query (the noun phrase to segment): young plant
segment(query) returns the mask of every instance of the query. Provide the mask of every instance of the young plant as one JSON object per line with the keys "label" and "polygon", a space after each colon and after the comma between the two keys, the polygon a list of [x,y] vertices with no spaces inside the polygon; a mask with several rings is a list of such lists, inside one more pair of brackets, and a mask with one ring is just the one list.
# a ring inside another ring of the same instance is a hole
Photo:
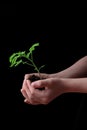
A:
{"label": "young plant", "polygon": [[34,69],[39,75],[39,76],[41,80],[40,71],[44,66],[45,65],[43,65],[39,67],[36,67],[38,66],[34,63],[33,52],[34,50],[35,52],[35,47],[39,46],[39,43],[37,43],[33,44],[29,49],[28,52],[24,51],[21,51],[14,53],[9,57],[10,67],[16,67],[20,64],[24,64],[22,65],[26,64],[34,68]]}

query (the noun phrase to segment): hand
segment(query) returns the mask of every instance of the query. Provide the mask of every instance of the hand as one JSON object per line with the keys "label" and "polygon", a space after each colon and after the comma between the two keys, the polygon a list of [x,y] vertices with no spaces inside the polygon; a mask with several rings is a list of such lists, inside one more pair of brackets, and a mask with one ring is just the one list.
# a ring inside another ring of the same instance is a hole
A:
{"label": "hand", "polygon": [[[62,80],[57,78],[50,78],[49,74],[42,74],[43,77],[47,79],[45,79],[36,81],[31,83],[30,80],[27,80],[31,74],[27,75],[25,75],[25,77],[21,91],[23,95],[25,98],[24,102],[25,101],[27,103],[35,105],[42,104],[47,104],[60,95],[65,92],[64,85],[62,82]],[[42,90],[36,89],[39,88],[43,88],[43,87],[46,89]]]}
{"label": "hand", "polygon": [[[27,74],[24,76],[24,80],[22,86],[21,92],[25,99],[24,102],[26,102],[26,103],[31,104],[33,103],[33,104],[37,104],[37,101],[36,100],[33,100],[33,101],[31,100],[31,96],[32,95],[29,87],[31,83],[31,81],[29,79],[32,75],[40,76],[38,75],[38,73],[31,73],[31,74]],[[48,78],[50,74],[44,74],[44,73],[41,73],[41,76],[42,78],[45,78],[45,79]],[[28,80],[28,81],[27,80]],[[28,82],[28,83],[27,83]],[[28,86],[29,85],[29,86]]]}

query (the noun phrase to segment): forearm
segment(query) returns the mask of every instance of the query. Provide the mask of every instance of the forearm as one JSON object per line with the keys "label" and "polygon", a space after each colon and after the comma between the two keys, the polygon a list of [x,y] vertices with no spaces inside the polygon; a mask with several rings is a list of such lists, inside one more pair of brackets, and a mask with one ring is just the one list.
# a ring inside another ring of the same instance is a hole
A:
{"label": "forearm", "polygon": [[62,82],[66,89],[65,88],[66,92],[74,92],[83,93],[87,93],[87,78],[64,78],[66,79],[61,79]]}
{"label": "forearm", "polygon": [[53,77],[57,76],[58,77],[70,78],[74,78],[87,77],[87,56],[86,56],[82,58],[75,63],[73,65],[66,69],[62,71],[55,74],[50,75]]}

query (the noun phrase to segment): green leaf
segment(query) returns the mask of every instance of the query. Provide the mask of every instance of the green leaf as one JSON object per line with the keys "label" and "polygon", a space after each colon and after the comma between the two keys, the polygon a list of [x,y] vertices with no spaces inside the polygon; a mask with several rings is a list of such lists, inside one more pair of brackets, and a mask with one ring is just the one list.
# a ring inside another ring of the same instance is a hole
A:
{"label": "green leaf", "polygon": [[27,53],[26,57],[29,58],[31,53],[30,51],[29,53]]}
{"label": "green leaf", "polygon": [[13,58],[17,55],[19,54],[15,53],[14,53],[9,57],[9,61],[12,62]]}
{"label": "green leaf", "polygon": [[39,71],[46,66],[44,65],[42,65],[39,69]]}
{"label": "green leaf", "polygon": [[32,51],[34,51],[36,46],[39,46],[39,43],[37,43],[33,44],[30,48],[29,50],[32,54]]}
{"label": "green leaf", "polygon": [[22,64],[22,60],[19,60],[15,65],[15,67],[19,65],[21,62]]}
{"label": "green leaf", "polygon": [[[22,63],[22,64],[26,64],[31,66],[35,68],[33,69],[36,70],[39,74],[40,69],[41,69],[46,65],[43,65],[39,68],[37,67],[33,60],[33,53],[32,53],[35,49],[36,46],[39,46],[39,43],[37,43],[33,44],[30,48],[28,53],[25,51],[20,51],[16,53],[14,53],[9,57],[10,67],[15,67]],[[25,59],[26,59],[26,60],[25,61]]]}

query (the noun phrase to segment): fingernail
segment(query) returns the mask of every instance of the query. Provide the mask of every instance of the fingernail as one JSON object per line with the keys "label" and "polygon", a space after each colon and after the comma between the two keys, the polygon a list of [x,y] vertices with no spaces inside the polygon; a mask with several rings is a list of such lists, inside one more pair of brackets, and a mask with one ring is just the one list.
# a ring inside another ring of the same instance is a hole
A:
{"label": "fingernail", "polygon": [[27,99],[25,99],[24,101],[26,104],[27,100]]}
{"label": "fingernail", "polygon": [[19,90],[22,92],[23,92],[23,89]]}

